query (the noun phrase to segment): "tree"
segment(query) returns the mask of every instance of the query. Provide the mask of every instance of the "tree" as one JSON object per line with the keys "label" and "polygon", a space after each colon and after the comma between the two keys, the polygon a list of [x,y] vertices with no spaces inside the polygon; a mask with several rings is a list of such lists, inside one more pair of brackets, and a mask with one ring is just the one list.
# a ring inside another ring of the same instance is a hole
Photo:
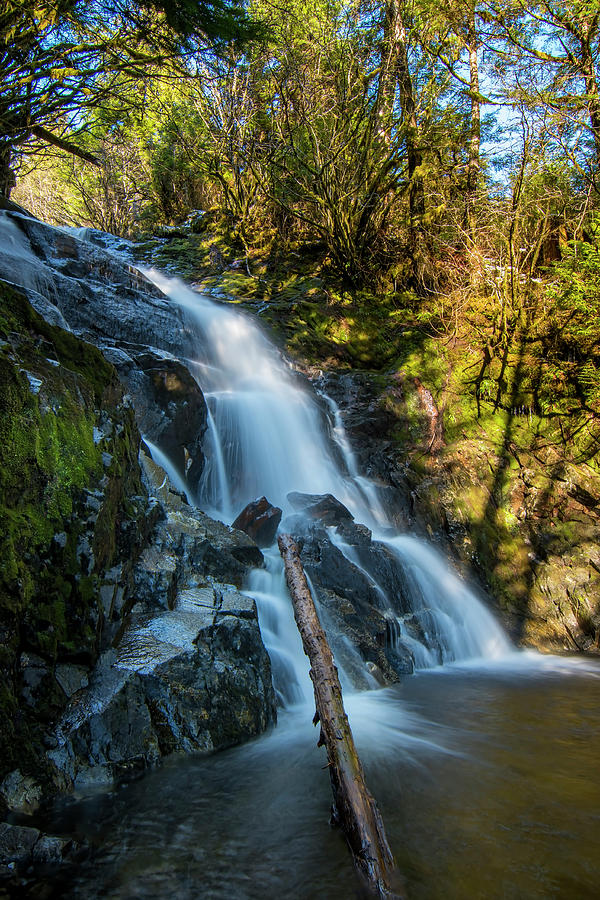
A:
{"label": "tree", "polygon": [[550,117],[556,143],[600,193],[600,94],[599,81],[600,49],[600,8],[596,0],[539,0],[535,3],[513,0],[513,3],[490,6],[490,14],[502,31],[508,48],[512,48],[512,95],[516,101],[528,103],[532,109],[542,108],[547,114],[545,127],[550,128]]}
{"label": "tree", "polygon": [[96,157],[80,145],[78,138],[88,125],[90,111],[102,109],[105,117],[112,112],[116,116],[144,100],[135,89],[152,68],[155,72],[168,62],[183,61],[186,53],[207,42],[245,41],[265,32],[249,21],[239,0],[151,0],[136,4],[123,0],[25,0],[4,0],[0,21],[0,195],[9,196],[12,184],[10,161],[15,152],[34,140],[60,147],[94,163]]}
{"label": "tree", "polygon": [[[325,243],[336,270],[351,284],[363,284],[386,259],[386,232],[392,210],[399,202],[405,177],[404,133],[398,126],[397,110],[387,97],[387,84],[378,90],[381,81],[377,73],[386,50],[373,54],[373,38],[380,32],[382,12],[378,11],[374,23],[357,22],[351,9],[323,4],[312,7],[310,16],[288,13],[278,26],[278,42],[269,61],[269,117],[271,133],[266,142],[269,150],[268,169],[254,167],[271,199]],[[384,65],[384,78],[393,78],[391,93],[396,91],[394,61]]]}

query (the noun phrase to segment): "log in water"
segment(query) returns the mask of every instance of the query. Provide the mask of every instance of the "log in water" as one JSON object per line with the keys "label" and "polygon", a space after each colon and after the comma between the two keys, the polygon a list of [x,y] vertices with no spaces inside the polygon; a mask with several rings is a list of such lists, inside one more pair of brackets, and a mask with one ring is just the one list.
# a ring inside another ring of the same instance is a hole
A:
{"label": "log in water", "polygon": [[284,561],[286,578],[293,604],[295,617],[302,639],[304,650],[311,663],[310,675],[313,683],[316,707],[315,725],[320,721],[321,731],[318,745],[326,747],[333,798],[332,821],[340,826],[345,835],[357,869],[372,893],[379,898],[400,898],[391,886],[395,866],[385,833],[382,819],[374,799],[366,787],[362,766],[355,747],[352,733],[344,708],[340,683],[329,644],[320,622],[304,572],[297,545],[290,535],[282,534],[277,541]]}

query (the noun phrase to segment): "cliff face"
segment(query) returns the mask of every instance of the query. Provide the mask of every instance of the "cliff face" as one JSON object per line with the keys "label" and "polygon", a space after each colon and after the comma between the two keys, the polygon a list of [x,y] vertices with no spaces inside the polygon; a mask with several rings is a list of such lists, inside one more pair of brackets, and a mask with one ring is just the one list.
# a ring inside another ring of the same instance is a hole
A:
{"label": "cliff face", "polygon": [[32,813],[46,794],[91,783],[106,783],[173,752],[211,752],[263,731],[276,718],[269,660],[261,640],[255,603],[237,592],[251,566],[262,564],[262,554],[251,539],[192,509],[171,487],[165,473],[140,451],[140,429],[174,464],[192,492],[204,464],[201,445],[206,423],[205,400],[191,375],[170,351],[185,345],[185,334],[178,312],[134,270],[102,250],[23,216],[0,213],[0,338],[0,736],[0,808]]}
{"label": "cliff face", "polygon": [[45,728],[57,718],[66,702],[65,685],[79,681],[80,688],[99,654],[114,638],[126,608],[110,602],[118,584],[122,594],[130,590],[133,566],[156,519],[142,483],[137,457],[139,438],[131,406],[125,399],[115,372],[96,349],[55,326],[48,325],[31,307],[22,293],[2,282],[0,322],[0,627],[2,631],[0,664],[2,673],[0,771],[19,765],[27,769],[39,760]]}

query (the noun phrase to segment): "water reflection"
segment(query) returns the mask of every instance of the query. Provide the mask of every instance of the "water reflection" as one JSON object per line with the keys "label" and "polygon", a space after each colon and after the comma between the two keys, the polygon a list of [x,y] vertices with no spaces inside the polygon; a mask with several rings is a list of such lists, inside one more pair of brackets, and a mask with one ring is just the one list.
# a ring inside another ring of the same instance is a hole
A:
{"label": "water reflection", "polygon": [[[505,667],[504,671],[454,670],[451,674],[421,673],[393,689],[349,698],[349,712],[369,783],[383,814],[390,843],[407,880],[409,897],[423,899],[597,897],[600,874],[600,785],[597,748],[600,669],[589,662],[587,673],[563,663],[573,674],[534,668],[530,661],[528,674]],[[179,759],[112,794],[57,808],[52,825],[84,835],[99,849],[94,859],[82,867],[64,896],[154,900],[158,897],[257,900],[266,897],[342,900],[355,896],[356,886],[348,853],[338,832],[328,826],[330,794],[324,751],[315,748],[316,733],[310,724],[311,707],[284,712],[278,729],[250,744],[209,758]]]}

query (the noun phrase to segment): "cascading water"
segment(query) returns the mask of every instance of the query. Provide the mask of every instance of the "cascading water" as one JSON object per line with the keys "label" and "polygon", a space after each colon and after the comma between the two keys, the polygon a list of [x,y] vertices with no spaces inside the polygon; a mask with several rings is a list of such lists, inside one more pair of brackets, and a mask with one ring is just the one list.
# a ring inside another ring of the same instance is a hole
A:
{"label": "cascading water", "polygon": [[[209,408],[207,462],[198,491],[201,505],[229,522],[251,501],[262,495],[290,514],[289,493],[332,494],[349,509],[357,521],[368,525],[376,539],[401,565],[411,598],[410,613],[399,611],[395,598],[378,583],[375,575],[366,573],[376,588],[381,610],[390,621],[388,640],[400,640],[409,647],[416,667],[427,667],[473,657],[497,657],[510,651],[511,645],[494,618],[433,550],[420,541],[406,536],[390,537],[390,523],[378,499],[376,485],[359,475],[336,405],[327,397],[319,403],[253,321],[243,313],[195,293],[180,282],[154,272],[150,275],[157,286],[182,308],[188,330],[197,332],[197,357],[187,361],[203,392]],[[255,573],[247,591],[257,600],[265,642],[273,660],[276,686],[282,703],[289,704],[307,697],[306,666],[284,586],[281,565],[276,553],[268,554],[266,570]],[[332,534],[332,539],[350,562],[361,567],[353,549]]]}
{"label": "cascading water", "polygon": [[[386,690],[348,694],[344,699],[370,786],[384,816],[388,838],[407,879],[406,893],[415,900],[526,897],[594,897],[600,877],[597,832],[600,787],[597,775],[597,712],[600,701],[600,673],[594,660],[549,657],[525,652],[506,654],[509,644],[487,612],[426,544],[403,535],[392,536],[374,484],[360,477],[335,404],[312,397],[248,318],[163,280],[161,286],[189,311],[187,330],[197,335],[198,359],[190,365],[208,397],[211,415],[205,441],[207,465],[201,486],[193,485],[189,497],[228,521],[261,492],[288,511],[288,491],[331,492],[373,531],[380,561],[391,557],[403,569],[397,593],[346,528],[329,527],[326,534],[334,553],[342,554],[389,625],[387,639],[410,647],[420,674]],[[159,768],[107,792],[94,790],[78,803],[69,799],[54,806],[44,830],[76,841],[87,850],[49,876],[54,884],[29,882],[31,869],[8,885],[22,895],[151,900],[193,900],[199,893],[214,900],[259,900],[266,895],[301,900],[314,897],[345,900],[357,890],[339,832],[324,827],[329,811],[328,771],[318,763],[316,736],[305,707],[288,708],[311,698],[312,692],[276,548],[265,551],[265,568],[254,572],[247,592],[259,601],[262,632],[270,653],[282,710],[277,728],[242,746],[209,756],[172,756]],[[166,655],[177,623],[166,611],[151,621]],[[157,316],[151,333],[161,348],[163,299],[155,305],[139,307]],[[19,255],[22,237],[11,227],[1,253]],[[40,290],[46,277],[43,264],[27,280],[28,289]],[[122,649],[143,662],[134,631]],[[154,458],[169,471],[170,462],[151,446]],[[176,353],[177,333],[171,328],[168,349]],[[46,302],[43,313],[65,322]],[[461,664],[441,669],[437,663],[460,659]],[[128,341],[138,340],[132,315]],[[189,629],[190,643],[198,631],[193,617]],[[106,738],[91,719],[99,742]],[[194,603],[182,613],[195,617]],[[154,649],[148,665],[157,665]]]}
{"label": "cascading water", "polygon": [[188,484],[178,471],[169,458],[161,449],[146,436],[144,434],[143,439],[147,447],[154,462],[164,470],[172,485],[181,493],[185,495],[189,503],[193,503],[195,498]]}

